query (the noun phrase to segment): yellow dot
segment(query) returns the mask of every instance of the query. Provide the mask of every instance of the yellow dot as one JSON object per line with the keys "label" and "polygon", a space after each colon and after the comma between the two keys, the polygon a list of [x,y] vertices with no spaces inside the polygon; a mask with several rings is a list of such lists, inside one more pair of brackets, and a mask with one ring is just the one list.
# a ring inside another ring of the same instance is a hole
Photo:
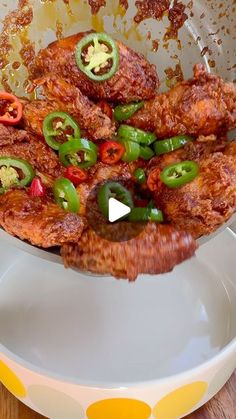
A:
{"label": "yellow dot", "polygon": [[206,382],[202,381],[196,381],[196,382],[179,388],[166,396],[158,402],[154,408],[153,413],[154,417],[160,419],[177,419],[186,415],[190,412],[203,397],[206,391],[208,386]]}
{"label": "yellow dot", "polygon": [[208,386],[206,382],[199,381],[184,386],[170,393],[159,401],[154,408],[153,414],[156,419],[177,419],[189,413],[200,401],[203,397],[206,391]]}
{"label": "yellow dot", "polygon": [[0,362],[0,380],[5,387],[14,395],[18,397],[22,398],[26,396],[26,390],[24,386],[17,376],[15,374],[6,364],[1,361]]}
{"label": "yellow dot", "polygon": [[89,406],[87,410],[87,415],[88,419],[134,419],[146,419],[150,418],[151,414],[151,408],[145,403],[141,401],[133,399],[119,398],[115,398],[111,399],[107,399],[99,401]]}

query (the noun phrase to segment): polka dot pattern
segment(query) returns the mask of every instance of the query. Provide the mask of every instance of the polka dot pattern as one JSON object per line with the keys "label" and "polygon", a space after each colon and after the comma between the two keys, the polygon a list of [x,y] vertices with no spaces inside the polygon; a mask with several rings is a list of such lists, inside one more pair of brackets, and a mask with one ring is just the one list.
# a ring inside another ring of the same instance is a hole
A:
{"label": "polka dot pattern", "polygon": [[138,400],[125,398],[113,398],[99,401],[91,405],[87,410],[87,415],[88,419],[134,419],[146,419],[150,418],[151,414],[151,408],[144,402]]}
{"label": "polka dot pattern", "polygon": [[67,418],[74,419],[85,419],[84,411],[82,407],[79,403],[69,396],[64,393],[46,386],[33,385],[28,388],[28,394],[32,402],[42,415],[45,415],[46,417],[50,417],[50,419],[63,419]]}
{"label": "polka dot pattern", "polygon": [[0,380],[5,387],[15,396],[20,398],[24,398],[26,395],[26,390],[23,384],[20,380],[10,368],[2,361],[0,361]]}
{"label": "polka dot pattern", "polygon": [[203,397],[206,391],[208,386],[206,382],[200,381],[183,386],[172,392],[167,395],[158,402],[154,408],[153,414],[156,419],[177,419],[186,415],[198,404]]}

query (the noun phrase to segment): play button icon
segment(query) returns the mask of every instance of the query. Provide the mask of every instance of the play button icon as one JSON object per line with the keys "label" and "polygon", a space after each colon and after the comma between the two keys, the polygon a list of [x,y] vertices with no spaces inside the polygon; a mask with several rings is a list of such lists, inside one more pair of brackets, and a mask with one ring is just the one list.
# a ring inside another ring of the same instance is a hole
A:
{"label": "play button icon", "polygon": [[112,223],[122,218],[127,215],[131,212],[131,208],[114,198],[110,198],[109,201],[109,221]]}
{"label": "play button icon", "polygon": [[[97,236],[111,242],[122,242],[131,240],[141,234],[145,227],[146,222],[130,222],[128,216],[131,212],[133,206],[129,204],[129,200],[121,193],[119,197],[116,194],[114,189],[109,188],[104,192],[108,192],[107,196],[107,214],[104,214],[101,210],[101,208],[98,204],[98,197],[100,189],[105,185],[114,186],[114,182],[118,183],[128,190],[130,184],[123,179],[109,180],[108,178],[106,182],[103,181],[96,184],[87,197],[85,213],[89,228],[90,228],[95,232]],[[102,203],[104,206],[104,201]]]}

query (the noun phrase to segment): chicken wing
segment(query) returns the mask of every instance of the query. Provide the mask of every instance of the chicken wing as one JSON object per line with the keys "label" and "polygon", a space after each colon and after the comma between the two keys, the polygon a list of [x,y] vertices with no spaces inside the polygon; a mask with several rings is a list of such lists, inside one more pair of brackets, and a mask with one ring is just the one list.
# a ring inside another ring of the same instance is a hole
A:
{"label": "chicken wing", "polygon": [[[199,165],[199,175],[191,182],[177,189],[170,189],[164,185],[159,183],[158,188],[153,188],[152,184],[149,185],[153,191],[157,206],[163,210],[166,220],[176,227],[188,232],[192,234],[195,239],[213,232],[227,221],[236,212],[236,163],[235,159],[236,149],[236,141],[229,145],[223,146],[221,151],[216,151],[208,155],[195,155],[195,160]],[[189,159],[190,154],[186,153],[181,156],[179,152],[173,152],[171,157],[167,160],[164,156],[162,162],[160,158],[158,165],[152,169],[149,175],[149,183],[151,178],[155,179],[155,169],[158,180],[158,171],[166,165],[183,160]]]}
{"label": "chicken wing", "polygon": [[47,197],[42,198],[36,197],[30,197],[26,190],[11,190],[0,196],[0,226],[6,230],[10,234],[18,237],[23,240],[27,240],[34,245],[40,246],[46,248],[54,246],[59,246],[68,242],[72,243],[77,242],[86,225],[86,220],[75,214],[66,212],[54,203]]}
{"label": "chicken wing", "polygon": [[219,132],[223,132],[236,127],[236,87],[231,83],[224,82],[219,76],[208,74],[204,66],[199,64],[194,67],[194,78],[180,83],[166,93],[155,96],[155,98],[145,103],[144,107],[135,114],[127,123],[139,128],[155,132],[158,138],[163,138],[181,134],[204,135],[215,134]]}
{"label": "chicken wing", "polygon": [[0,123],[0,156],[8,156],[20,158],[27,160],[35,169],[46,176],[50,176],[54,178],[60,175],[64,170],[59,161],[57,154],[49,147],[47,145],[44,140],[42,140],[31,135],[24,130],[16,129],[12,127],[7,127]]}
{"label": "chicken wing", "polygon": [[[123,278],[134,281],[140,273],[158,274],[168,272],[172,270],[174,266],[193,256],[197,247],[196,243],[190,234],[176,230],[174,227],[166,225],[157,225],[153,223],[148,223],[140,235],[130,240],[121,242],[111,242],[97,236],[95,232],[91,229],[86,230],[77,244],[67,244],[62,247],[61,253],[66,267],[73,267],[99,274],[109,274],[119,278]],[[135,228],[125,223],[119,223],[114,226],[114,235],[116,235],[116,230],[125,234],[128,228]]]}
{"label": "chicken wing", "polygon": [[38,100],[24,103],[23,118],[23,124],[25,128],[38,135],[42,135],[42,127],[44,118],[50,113],[56,111],[65,111],[72,115],[78,123],[81,129],[86,131],[88,137],[94,140],[111,138],[115,131],[115,125],[108,116],[103,113],[99,106],[96,105],[81,93],[80,89],[70,84],[65,80],[54,75],[52,75],[39,80],[38,80],[37,84],[42,86],[47,100]]}
{"label": "chicken wing", "polygon": [[75,48],[77,44],[88,32],[83,32],[52,43],[46,48],[40,51],[31,68],[31,79],[41,78],[50,73],[66,79],[72,84],[77,87],[87,96],[94,99],[106,99],[112,101],[117,101],[125,103],[153,97],[159,84],[155,66],[150,64],[142,55],[125,46],[122,42],[117,41],[120,57],[120,65],[118,70],[112,78],[103,82],[98,83],[89,79],[84,73],[79,70],[75,60]]}

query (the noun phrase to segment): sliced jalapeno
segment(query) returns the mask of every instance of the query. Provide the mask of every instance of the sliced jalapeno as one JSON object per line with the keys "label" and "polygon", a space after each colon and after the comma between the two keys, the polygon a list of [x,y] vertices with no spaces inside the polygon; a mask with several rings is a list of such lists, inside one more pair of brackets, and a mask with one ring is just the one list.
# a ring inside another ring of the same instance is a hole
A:
{"label": "sliced jalapeno", "polygon": [[76,58],[76,62],[80,70],[85,74],[91,79],[95,81],[101,82],[110,79],[116,72],[118,68],[119,64],[119,53],[117,44],[110,36],[105,33],[91,33],[80,40],[78,44],[77,44],[75,56]]}
{"label": "sliced jalapeno", "polygon": [[174,164],[172,164],[163,169],[161,173],[160,174],[160,178],[163,183],[170,188],[177,188],[182,186],[190,182],[195,179],[198,174],[199,171],[199,167],[197,163],[193,161],[182,161],[182,162]]}
{"label": "sliced jalapeno", "polygon": [[107,182],[99,188],[97,196],[98,205],[103,215],[108,219],[109,217],[109,200],[110,198],[114,198],[133,209],[133,202],[132,197],[130,193],[123,185],[118,182]]}
{"label": "sliced jalapeno", "polygon": [[61,177],[63,178],[58,178],[54,183],[53,188],[54,198],[58,205],[66,211],[75,212],[79,212],[80,206],[80,199],[77,191],[73,184],[69,179],[65,178]]}
{"label": "sliced jalapeno", "polygon": [[[35,176],[35,172],[32,166],[25,160],[17,158],[5,156],[0,158],[0,180],[1,184],[0,195],[10,188],[15,186],[19,187],[23,187],[29,185]],[[24,174],[22,179],[19,170]]]}
{"label": "sliced jalapeno", "polygon": [[[46,141],[49,146],[55,150],[58,150],[61,144],[69,139],[80,139],[80,129],[78,125],[74,119],[68,114],[64,112],[53,112],[46,116],[43,122],[43,133]],[[62,140],[60,141],[57,140]]]}
{"label": "sliced jalapeno", "polygon": [[69,165],[77,166],[81,168],[87,168],[92,166],[96,163],[97,159],[97,146],[92,142],[85,139],[81,139],[77,140],[69,141],[59,146],[59,158],[62,164],[66,167],[71,166]]}
{"label": "sliced jalapeno", "polygon": [[144,106],[144,101],[142,101],[140,102],[127,104],[123,105],[119,105],[115,107],[114,112],[114,116],[117,121],[123,121],[128,119],[135,113]]}
{"label": "sliced jalapeno", "polygon": [[122,124],[119,128],[117,132],[119,138],[121,138],[125,140],[132,141],[136,142],[142,145],[147,145],[147,146],[151,144],[156,140],[156,136],[155,134],[150,132],[146,132],[142,130],[128,125]]}
{"label": "sliced jalapeno", "polygon": [[194,139],[190,136],[186,135],[180,135],[178,136],[172,137],[168,139],[161,140],[154,143],[154,149],[156,154],[159,155],[167,153],[175,150],[181,148]]}

